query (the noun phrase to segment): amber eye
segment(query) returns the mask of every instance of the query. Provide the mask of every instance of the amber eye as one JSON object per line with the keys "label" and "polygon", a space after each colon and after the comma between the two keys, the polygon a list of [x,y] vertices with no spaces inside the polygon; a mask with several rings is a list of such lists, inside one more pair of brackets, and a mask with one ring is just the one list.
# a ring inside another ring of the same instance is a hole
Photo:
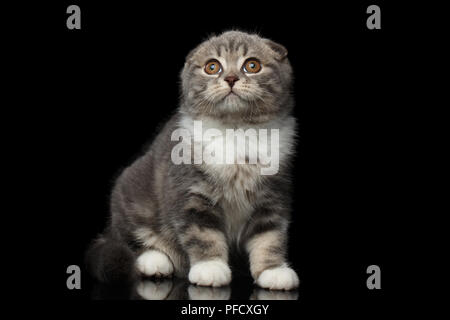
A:
{"label": "amber eye", "polygon": [[211,75],[219,73],[222,69],[220,63],[216,60],[209,60],[205,66],[205,71],[206,73]]}
{"label": "amber eye", "polygon": [[255,58],[251,58],[247,60],[246,61],[243,66],[243,68],[244,72],[249,73],[256,73],[260,71],[261,70],[261,66],[260,62],[256,59]]}

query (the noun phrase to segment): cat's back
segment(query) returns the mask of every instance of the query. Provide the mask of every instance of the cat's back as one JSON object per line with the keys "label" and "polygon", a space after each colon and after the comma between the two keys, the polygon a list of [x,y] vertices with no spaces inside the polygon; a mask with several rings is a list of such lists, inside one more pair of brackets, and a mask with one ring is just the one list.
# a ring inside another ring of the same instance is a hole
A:
{"label": "cat's back", "polygon": [[177,128],[180,117],[178,112],[174,114],[163,124],[154,138],[142,155],[140,156],[122,171],[116,182],[113,194],[118,192],[127,194],[131,197],[148,197],[150,193],[155,193],[154,186],[161,186],[167,175],[168,166],[171,161],[170,157],[173,146],[176,142],[171,141],[172,132]]}

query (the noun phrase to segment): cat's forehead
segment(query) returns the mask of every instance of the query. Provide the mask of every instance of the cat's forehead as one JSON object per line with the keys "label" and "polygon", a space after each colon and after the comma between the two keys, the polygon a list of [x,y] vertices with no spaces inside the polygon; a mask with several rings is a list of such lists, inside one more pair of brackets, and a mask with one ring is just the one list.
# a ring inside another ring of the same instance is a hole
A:
{"label": "cat's forehead", "polygon": [[201,63],[203,59],[212,57],[228,59],[233,58],[249,56],[261,58],[262,59],[269,58],[273,55],[269,48],[265,43],[263,39],[256,35],[252,35],[240,32],[230,31],[219,36],[213,37],[201,44],[196,51],[193,58]]}
{"label": "cat's forehead", "polygon": [[261,48],[262,43],[262,39],[257,39],[253,36],[244,34],[238,34],[231,32],[230,33],[226,33],[221,36],[213,38],[209,41],[205,43],[205,47],[210,50],[216,51],[217,55],[221,55],[237,53],[245,55],[250,51],[256,50]]}

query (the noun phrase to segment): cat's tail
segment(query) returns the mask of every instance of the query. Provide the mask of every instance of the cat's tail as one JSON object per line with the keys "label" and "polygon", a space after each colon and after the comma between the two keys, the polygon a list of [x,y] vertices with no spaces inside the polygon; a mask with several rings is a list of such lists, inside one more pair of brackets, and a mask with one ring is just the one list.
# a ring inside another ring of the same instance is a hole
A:
{"label": "cat's tail", "polygon": [[135,280],[137,273],[135,267],[135,255],[128,245],[112,238],[106,235],[101,235],[91,244],[86,253],[86,263],[89,273],[98,281],[109,284],[128,284]]}

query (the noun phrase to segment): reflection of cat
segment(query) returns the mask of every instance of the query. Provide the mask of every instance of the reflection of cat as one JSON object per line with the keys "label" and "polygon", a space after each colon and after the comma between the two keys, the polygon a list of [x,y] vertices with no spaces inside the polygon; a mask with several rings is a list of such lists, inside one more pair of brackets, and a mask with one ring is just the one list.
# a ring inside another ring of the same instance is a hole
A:
{"label": "reflection of cat", "polygon": [[[291,115],[293,99],[290,93],[292,82],[292,72],[285,48],[267,39],[241,32],[233,31],[208,39],[188,54],[181,76],[182,85],[180,106],[177,113],[168,121],[147,152],[124,171],[118,179],[112,192],[110,225],[94,243],[87,254],[91,272],[99,281],[110,282],[131,279],[139,272],[148,276],[188,276],[190,283],[208,286],[222,286],[231,283],[231,271],[228,265],[229,251],[235,249],[248,255],[251,273],[259,287],[291,290],[299,285],[297,274],[288,266],[286,258],[287,236],[291,206],[289,165],[294,151],[295,120]],[[174,164],[171,160],[171,153],[176,142],[171,140],[171,134],[177,129],[191,130],[193,121],[202,121],[204,127],[219,129],[279,129],[279,145],[270,147],[279,148],[279,171],[273,175],[260,175],[260,163],[228,164]]]}
{"label": "reflection of cat", "polygon": [[187,290],[188,284],[186,281],[179,279],[163,279],[155,281],[156,280],[146,279],[139,281],[136,287],[137,299],[152,300],[185,300],[189,299]]}
{"label": "reflection of cat", "polygon": [[[231,297],[231,290],[230,286],[224,286],[219,288],[190,285],[185,281],[176,278],[174,279],[154,280],[148,279],[140,281],[136,287],[137,298],[141,298],[147,300],[180,300],[184,299],[195,300],[229,300]],[[298,300],[298,291],[289,291],[269,290],[255,287],[249,299],[250,300]]]}
{"label": "reflection of cat", "polygon": [[210,287],[190,285],[187,281],[176,278],[171,279],[167,278],[163,280],[146,279],[138,282],[136,288],[137,298],[148,300],[229,300],[231,295],[231,290],[229,286],[215,287]]}
{"label": "reflection of cat", "polygon": [[249,300],[297,300],[298,298],[298,292],[296,291],[282,291],[268,290],[259,288],[255,288]]}
{"label": "reflection of cat", "polygon": [[[233,299],[231,295],[232,291],[231,286],[213,287],[198,286],[190,284],[186,280],[177,278],[163,278],[159,279],[151,278],[146,278],[129,285],[128,287],[119,287],[109,286],[105,284],[97,283],[94,288],[92,298],[96,300],[107,300],[112,299],[129,300],[228,300]],[[269,290],[255,287],[248,300],[298,300],[298,294],[297,290],[289,291]]]}

